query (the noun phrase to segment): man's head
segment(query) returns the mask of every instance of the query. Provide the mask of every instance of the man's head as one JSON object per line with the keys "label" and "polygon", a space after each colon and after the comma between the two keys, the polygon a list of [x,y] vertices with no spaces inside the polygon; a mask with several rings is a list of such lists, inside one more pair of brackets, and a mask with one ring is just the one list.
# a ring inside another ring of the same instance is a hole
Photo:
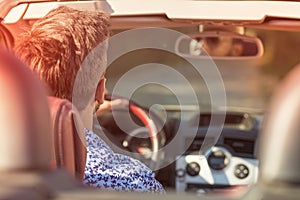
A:
{"label": "man's head", "polygon": [[[208,37],[201,41],[202,43],[201,47],[203,47],[208,55],[213,56],[238,56],[242,55],[244,49],[242,40],[228,36],[220,36],[218,37]],[[229,26],[207,25],[202,25],[198,28],[200,32],[207,31],[227,31],[236,33],[242,35],[244,34],[244,28],[239,26]]]}
{"label": "man's head", "polygon": [[209,56],[240,56],[243,52],[243,45],[242,40],[234,38],[227,36],[220,36],[218,37],[206,38],[203,40],[202,41],[202,46],[205,50]]}
{"label": "man's head", "polygon": [[[27,33],[23,35],[17,43],[15,50],[18,56],[29,65],[32,69],[38,73],[40,77],[46,84],[50,91],[51,95],[73,101],[74,85],[76,82],[76,95],[84,97],[89,96],[95,93],[97,85],[105,70],[106,64],[106,40],[109,35],[108,26],[109,28],[109,15],[100,12],[86,11],[81,11],[66,7],[60,7],[51,11],[43,18],[35,22]],[[88,70],[82,70],[81,64],[89,65]],[[85,71],[80,75],[85,76],[78,78],[78,71]]]}

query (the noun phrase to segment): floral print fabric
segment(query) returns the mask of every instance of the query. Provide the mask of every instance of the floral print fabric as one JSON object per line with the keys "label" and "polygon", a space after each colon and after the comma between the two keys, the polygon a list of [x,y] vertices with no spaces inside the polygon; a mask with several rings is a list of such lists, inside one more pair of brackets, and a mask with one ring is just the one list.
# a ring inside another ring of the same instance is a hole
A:
{"label": "floral print fabric", "polygon": [[97,135],[91,131],[85,130],[86,135],[87,149],[87,156],[84,180],[84,184],[94,187],[105,189],[111,189],[119,191],[152,192],[157,192],[164,193],[164,190],[161,184],[155,179],[154,174],[149,168],[139,161],[130,157],[124,155],[118,154],[113,152],[107,144]]}

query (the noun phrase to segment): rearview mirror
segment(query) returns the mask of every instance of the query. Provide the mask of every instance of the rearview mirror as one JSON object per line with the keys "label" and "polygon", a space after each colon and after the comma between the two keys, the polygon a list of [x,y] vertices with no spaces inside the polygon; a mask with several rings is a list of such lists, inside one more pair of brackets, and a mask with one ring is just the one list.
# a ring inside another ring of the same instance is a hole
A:
{"label": "rearview mirror", "polygon": [[258,38],[248,36],[230,32],[218,31],[208,31],[206,32],[202,32],[192,35],[185,35],[180,37],[176,40],[175,47],[175,52],[180,55],[184,57],[189,57],[201,59],[205,58],[222,59],[251,59],[261,57],[263,54],[263,46],[261,40]]}

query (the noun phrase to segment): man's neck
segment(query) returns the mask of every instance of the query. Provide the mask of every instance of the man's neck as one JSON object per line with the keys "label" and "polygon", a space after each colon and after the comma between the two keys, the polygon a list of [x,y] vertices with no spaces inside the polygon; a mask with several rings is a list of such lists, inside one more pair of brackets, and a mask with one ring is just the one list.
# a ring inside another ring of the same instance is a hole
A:
{"label": "man's neck", "polygon": [[93,118],[93,109],[95,109],[91,106],[89,106],[82,110],[79,110],[79,113],[84,126],[86,128],[90,130],[92,130]]}

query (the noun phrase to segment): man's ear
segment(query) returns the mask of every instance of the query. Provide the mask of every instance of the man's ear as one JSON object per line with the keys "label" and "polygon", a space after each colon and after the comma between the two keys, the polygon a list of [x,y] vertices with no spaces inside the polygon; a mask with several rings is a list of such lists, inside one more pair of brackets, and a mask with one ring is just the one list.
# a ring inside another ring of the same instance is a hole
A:
{"label": "man's ear", "polygon": [[95,99],[96,100],[100,103],[98,104],[102,104],[104,102],[105,88],[106,78],[103,77],[99,82],[96,90]]}

